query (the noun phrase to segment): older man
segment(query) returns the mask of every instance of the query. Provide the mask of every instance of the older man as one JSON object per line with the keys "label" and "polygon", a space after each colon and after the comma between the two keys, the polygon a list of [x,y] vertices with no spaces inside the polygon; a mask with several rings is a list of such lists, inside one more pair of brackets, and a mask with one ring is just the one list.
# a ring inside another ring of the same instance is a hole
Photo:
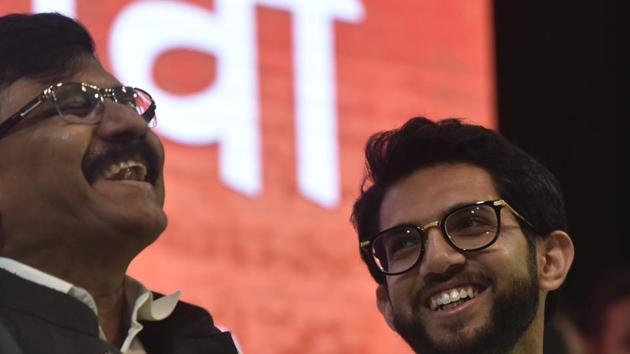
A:
{"label": "older man", "polygon": [[178,293],[162,297],[149,291],[141,284],[125,275],[128,265],[136,255],[155,240],[165,227],[163,169],[164,153],[159,139],[149,128],[155,124],[155,104],[149,94],[141,89],[125,86],[103,68],[95,56],[93,41],[84,28],[74,21],[57,14],[10,15],[0,18],[0,175],[0,317],[5,337],[13,337],[12,345],[25,354],[34,353],[237,353],[230,334],[217,329],[208,313],[201,308],[178,301]]}
{"label": "older man", "polygon": [[563,201],[556,181],[550,172],[528,155],[497,134],[487,129],[453,120],[436,123],[424,118],[414,118],[398,129],[374,135],[369,141],[366,150],[368,173],[366,183],[353,209],[353,220],[359,235],[361,253],[377,283],[376,296],[378,308],[387,322],[415,351],[423,354],[440,353],[476,354],[487,353],[542,353],[545,307],[564,280],[572,263],[574,251],[572,242],[568,235]]}

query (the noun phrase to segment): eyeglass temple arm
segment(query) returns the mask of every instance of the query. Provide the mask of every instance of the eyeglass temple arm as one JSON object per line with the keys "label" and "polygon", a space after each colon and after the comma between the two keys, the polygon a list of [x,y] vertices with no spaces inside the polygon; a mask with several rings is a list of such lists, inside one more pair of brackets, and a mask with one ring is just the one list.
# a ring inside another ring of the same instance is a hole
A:
{"label": "eyeglass temple arm", "polygon": [[506,207],[515,215],[524,222],[533,230],[537,232],[536,230],[537,230],[525,217],[520,214],[513,208],[504,200],[501,199],[494,202],[495,207],[496,206],[502,206]]}
{"label": "eyeglass temple arm", "polygon": [[18,123],[26,116],[43,103],[46,93],[43,93],[35,98],[29,102],[18,112],[12,116],[7,119],[6,121],[2,122],[2,127],[0,130],[0,137],[4,135],[8,131],[12,128]]}

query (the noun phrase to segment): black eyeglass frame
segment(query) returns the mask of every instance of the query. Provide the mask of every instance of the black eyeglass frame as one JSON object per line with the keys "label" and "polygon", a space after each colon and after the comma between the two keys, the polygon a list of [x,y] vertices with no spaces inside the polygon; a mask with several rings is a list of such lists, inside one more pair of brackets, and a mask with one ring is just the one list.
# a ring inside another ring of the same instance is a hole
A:
{"label": "black eyeglass frame", "polygon": [[0,124],[0,140],[7,135],[11,129],[26,118],[29,114],[46,101],[52,100],[55,105],[55,109],[61,118],[72,123],[83,124],[96,124],[100,119],[95,121],[87,120],[73,120],[69,119],[63,114],[61,109],[58,104],[57,99],[54,93],[56,89],[65,85],[81,85],[82,89],[88,88],[96,91],[96,98],[100,100],[101,104],[104,103],[104,99],[108,98],[117,103],[120,103],[117,95],[120,92],[124,93],[131,92],[140,92],[148,97],[151,102],[143,114],[138,113],[150,127],[155,127],[151,123],[155,121],[155,115],[156,105],[152,96],[145,91],[139,88],[128,86],[122,86],[111,88],[103,88],[84,82],[61,82],[52,85],[47,88],[17,111],[17,112]]}
{"label": "black eyeglass frame", "polygon": [[[427,234],[427,230],[434,227],[440,228],[442,235],[449,245],[460,252],[469,252],[478,251],[489,247],[497,241],[501,228],[501,218],[500,213],[503,207],[507,207],[514,215],[525,223],[529,227],[535,230],[532,225],[503,199],[496,200],[480,201],[462,206],[449,211],[441,219],[430,222],[423,225],[409,224],[403,224],[394,226],[378,233],[369,240],[360,242],[360,250],[365,253],[373,264],[385,275],[398,275],[406,272],[415,267],[422,258],[425,252],[425,246]],[[487,205],[493,208],[496,214],[497,222],[497,228],[495,234],[492,239],[482,246],[473,248],[463,248],[456,245],[453,240],[451,235],[446,231],[446,220],[451,216],[459,211],[473,207]],[[401,271],[393,272],[388,272],[383,269],[376,260],[376,252],[373,245],[378,238],[390,233],[394,230],[404,229],[412,228],[418,231],[417,235],[421,238],[420,247],[420,251],[416,260],[407,268]]]}

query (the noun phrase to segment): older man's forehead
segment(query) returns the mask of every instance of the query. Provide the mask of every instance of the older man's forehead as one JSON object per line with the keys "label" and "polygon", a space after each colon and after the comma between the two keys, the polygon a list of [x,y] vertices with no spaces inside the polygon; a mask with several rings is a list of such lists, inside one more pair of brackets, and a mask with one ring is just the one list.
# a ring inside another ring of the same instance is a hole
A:
{"label": "older man's forehead", "polygon": [[85,82],[100,87],[104,88],[122,86],[121,82],[105,69],[98,60],[94,58],[81,60],[81,66],[70,76],[63,81]]}

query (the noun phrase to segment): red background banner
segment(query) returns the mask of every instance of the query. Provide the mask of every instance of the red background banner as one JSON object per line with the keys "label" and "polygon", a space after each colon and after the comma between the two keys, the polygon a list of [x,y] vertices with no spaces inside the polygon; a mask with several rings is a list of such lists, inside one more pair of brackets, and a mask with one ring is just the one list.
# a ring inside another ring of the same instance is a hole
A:
{"label": "red background banner", "polygon": [[[338,191],[338,202],[324,207],[303,195],[297,182],[295,63],[295,13],[251,2],[254,8],[261,175],[261,191],[252,195],[243,194],[226,185],[220,177],[220,144],[187,144],[163,138],[167,156],[165,169],[169,226],[157,242],[142,253],[131,266],[130,273],[155,290],[168,293],[181,288],[184,300],[207,307],[219,325],[233,332],[244,353],[406,353],[410,350],[386,325],[375,307],[374,284],[359,257],[357,240],[349,220],[352,203],[357,196],[364,168],[362,148],[373,132],[396,127],[415,114],[434,118],[459,117],[494,128],[494,91],[491,7],[488,0],[401,0],[394,2],[361,0],[362,15],[355,21],[335,21],[332,28],[336,126]],[[161,53],[151,70],[156,86],[174,95],[188,95],[216,84],[222,65],[220,57],[183,46]],[[111,28],[120,11],[136,1],[123,0],[95,1],[77,0],[76,17],[90,30],[96,42],[100,59],[117,75],[110,62]],[[1,1],[0,13],[34,11],[30,1]],[[175,2],[193,4],[212,12],[220,11],[212,1],[199,1]],[[161,106],[158,100],[158,125]]]}

